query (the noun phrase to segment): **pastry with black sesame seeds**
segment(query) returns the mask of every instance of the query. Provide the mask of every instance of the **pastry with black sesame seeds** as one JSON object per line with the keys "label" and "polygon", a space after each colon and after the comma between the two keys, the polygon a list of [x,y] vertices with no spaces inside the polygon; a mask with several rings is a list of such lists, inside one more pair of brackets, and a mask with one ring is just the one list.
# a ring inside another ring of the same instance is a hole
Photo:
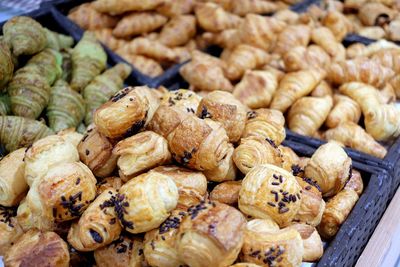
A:
{"label": "pastry with black sesame seeds", "polygon": [[17,220],[16,215],[17,215],[17,211],[15,207],[10,208],[4,207],[0,205],[0,255],[5,255],[6,253],[11,247],[18,239],[23,233],[23,231]]}
{"label": "pastry with black sesame seeds", "polygon": [[110,176],[112,177],[107,177],[100,180],[97,184],[97,195],[99,195],[103,192],[110,189],[116,190],[118,191],[124,183],[120,177],[116,176]]}

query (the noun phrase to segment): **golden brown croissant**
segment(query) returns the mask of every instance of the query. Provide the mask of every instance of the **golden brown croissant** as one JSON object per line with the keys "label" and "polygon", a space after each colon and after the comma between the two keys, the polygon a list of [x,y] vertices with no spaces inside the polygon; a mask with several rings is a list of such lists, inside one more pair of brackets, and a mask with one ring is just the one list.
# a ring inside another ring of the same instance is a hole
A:
{"label": "golden brown croissant", "polygon": [[44,230],[50,230],[54,227],[54,223],[72,220],[79,217],[96,195],[96,180],[88,167],[82,163],[78,162],[72,163],[59,163],[48,170],[47,174],[34,181],[27,195],[18,208],[18,220],[22,228],[25,230],[36,228]]}
{"label": "golden brown croissant", "polygon": [[175,52],[170,48],[164,45],[156,40],[150,40],[149,38],[139,37],[133,39],[133,40],[122,46],[117,50],[115,52],[122,55],[131,54],[141,55],[160,61],[175,62],[179,60]]}
{"label": "golden brown croissant", "polygon": [[119,237],[122,229],[117,219],[117,215],[114,209],[115,204],[113,202],[117,194],[116,190],[112,189],[108,189],[97,197],[93,203],[92,202],[82,215],[77,223],[72,224],[68,234],[68,241],[77,251],[91,251],[109,244]]}
{"label": "golden brown croissant", "polygon": [[364,56],[365,53],[367,49],[367,46],[361,43],[355,43],[353,44],[352,44],[346,48],[346,59],[353,59],[359,57]]}
{"label": "golden brown croissant", "polygon": [[264,51],[258,48],[243,44],[236,46],[226,61],[227,66],[225,72],[226,76],[231,80],[236,80],[242,77],[246,70],[250,70],[266,64],[269,59],[269,55]]}
{"label": "golden brown croissant", "polygon": [[362,177],[359,171],[353,169],[352,172],[350,179],[349,179],[344,188],[344,189],[353,190],[360,196],[362,194],[364,187]]}
{"label": "golden brown croissant", "polygon": [[235,148],[233,156],[233,160],[235,164],[243,174],[247,174],[250,170],[259,165],[264,164],[270,164],[275,165],[281,167],[282,163],[282,160],[280,152],[274,143],[259,137],[250,136],[252,137],[242,138],[239,146]]}
{"label": "golden brown croissant", "polygon": [[35,180],[39,179],[44,176],[51,167],[60,163],[79,162],[79,155],[76,147],[71,143],[67,141],[60,136],[56,135],[51,135],[35,142],[30,148],[26,150],[26,154],[24,159],[25,165],[25,179],[28,185],[31,186]]}
{"label": "golden brown croissant", "polygon": [[335,10],[330,10],[323,19],[322,22],[323,25],[331,30],[335,37],[338,42],[342,42],[342,41],[347,34],[353,31],[353,26],[351,22],[340,12]]}
{"label": "golden brown croissant", "polygon": [[11,247],[18,239],[23,233],[23,231],[18,222],[16,216],[16,208],[9,208],[0,206],[0,255],[4,255],[8,252]]}
{"label": "golden brown croissant", "polygon": [[363,57],[360,58],[338,62],[333,63],[330,67],[327,74],[327,79],[333,83],[338,85],[349,82],[361,82],[375,86],[380,88],[385,85],[394,74],[393,70],[389,68],[383,66],[376,60],[368,59]]}
{"label": "golden brown croissant", "polygon": [[125,45],[128,43],[126,40],[117,38],[112,35],[112,29],[106,28],[101,28],[103,29],[92,30],[92,31],[96,37],[96,39],[108,47],[112,50],[116,50]]}
{"label": "golden brown croissant", "polygon": [[277,146],[282,143],[286,136],[286,132],[284,127],[285,119],[281,111],[270,109],[256,109],[258,110],[248,112],[248,119],[243,133],[242,138],[244,138],[252,136],[259,137],[262,139],[268,139],[274,142]]}
{"label": "golden brown croissant", "polygon": [[128,182],[121,187],[115,203],[115,209],[121,224],[129,233],[142,233],[159,227],[163,221],[167,219],[171,212],[177,205],[179,196],[177,187],[173,180],[168,176],[157,172],[149,172],[138,176]]}
{"label": "golden brown croissant", "polygon": [[18,240],[4,256],[4,261],[6,266],[14,267],[19,266],[44,266],[65,267],[69,267],[70,258],[67,243],[61,239],[62,238],[53,232],[44,232],[34,229],[27,232],[20,238]]}
{"label": "golden brown croissant", "polygon": [[186,214],[185,210],[177,208],[171,212],[171,214],[158,229],[155,229],[146,233],[144,241],[144,255],[147,262],[150,266],[173,267],[183,265],[183,263],[177,251],[176,245],[178,237],[178,232],[180,224],[182,220]]}
{"label": "golden brown croissant", "polygon": [[113,150],[113,154],[117,156],[118,158],[117,164],[119,169],[119,174],[123,181],[125,182],[141,173],[154,167],[168,163],[171,159],[171,155],[168,149],[168,144],[166,139],[159,135],[151,131],[145,131],[123,140],[117,143]]}
{"label": "golden brown croissant", "polygon": [[278,78],[276,74],[270,71],[256,70],[257,71],[247,70],[244,75],[242,79],[235,87],[233,91],[233,95],[244,104],[252,109],[263,108],[268,107],[276,90],[278,86]]}
{"label": "golden brown croissant", "polygon": [[203,119],[208,118],[221,123],[225,130],[229,138],[230,142],[234,143],[238,142],[241,136],[245,126],[246,119],[247,113],[246,114],[247,108],[230,93],[222,91],[213,91],[206,96],[201,100],[197,110],[197,116]]}
{"label": "golden brown croissant", "polygon": [[128,11],[142,11],[155,9],[157,7],[162,4],[163,0],[96,0],[93,4],[94,8],[100,12],[104,13],[108,13],[112,15],[116,15],[121,14]]}
{"label": "golden brown croissant", "polygon": [[235,28],[239,25],[242,20],[241,18],[224,10],[222,7],[214,3],[209,2],[207,3],[196,3],[195,10],[197,21],[201,28],[207,31],[216,32],[224,30],[230,28]]}
{"label": "golden brown croissant", "polygon": [[311,36],[311,30],[310,26],[306,25],[289,25],[280,33],[276,42],[276,45],[273,52],[278,54],[283,55],[288,52],[292,48],[298,46],[307,46],[310,40]]}
{"label": "golden brown croissant", "polygon": [[350,178],[352,161],[341,146],[336,141],[331,141],[319,147],[314,153],[305,169],[305,176],[315,180],[320,187],[323,196],[326,197],[332,196],[338,193],[342,189],[349,178]]}
{"label": "golden brown croissant", "polygon": [[329,96],[333,97],[333,90],[330,84],[328,83],[324,80],[322,80],[314,89],[311,93],[311,96],[318,97],[323,97],[328,95]]}
{"label": "golden brown croissant", "polygon": [[131,54],[119,54],[121,57],[131,64],[138,70],[142,73],[148,76],[152,77],[156,77],[161,75],[165,72],[164,71],[160,63],[157,61],[153,59],[143,56]]}
{"label": "golden brown croissant", "polygon": [[331,30],[329,28],[325,27],[320,27],[312,30],[311,36],[311,40],[316,44],[323,48],[328,54],[332,57],[333,61],[340,61],[345,60],[346,56],[346,50],[342,44],[336,40],[335,36]]}
{"label": "golden brown croissant", "polygon": [[229,146],[226,156],[224,157],[216,168],[208,170],[204,170],[203,172],[206,176],[208,181],[221,182],[226,181],[235,180],[237,175],[237,169],[233,159],[234,148],[232,144],[227,145]]}
{"label": "golden brown croissant", "polygon": [[158,100],[154,98],[149,98],[153,95],[143,95],[144,91],[150,90],[146,85],[141,87],[128,87],[121,90],[117,93],[107,102],[97,109],[94,115],[94,121],[99,132],[110,138],[115,138],[128,137],[138,132],[145,126],[147,122],[151,120],[153,113],[149,111],[152,105],[157,105]]}
{"label": "golden brown croissant", "polygon": [[97,184],[97,195],[99,195],[103,192],[110,189],[113,189],[118,191],[124,183],[123,182],[121,178],[116,176],[112,176],[110,177],[104,178],[100,180]]}
{"label": "golden brown croissant", "polygon": [[284,226],[289,224],[300,209],[301,199],[300,193],[301,188],[293,175],[285,170],[270,164],[257,165],[247,174],[242,183],[242,186],[239,195],[239,207],[242,212],[256,218],[271,218],[281,226]]}
{"label": "golden brown croissant", "polygon": [[331,96],[326,96],[324,97],[303,97],[296,101],[292,106],[289,111],[288,116],[288,125],[289,129],[295,132],[303,135],[312,136],[323,124],[329,114],[333,104]]}
{"label": "golden brown croissant", "polygon": [[194,0],[165,0],[156,8],[157,12],[165,16],[169,17],[173,17],[177,16],[191,13],[193,11],[195,2]]}
{"label": "golden brown croissant", "polygon": [[308,262],[313,262],[317,261],[322,257],[324,249],[323,248],[323,244],[320,236],[318,232],[315,227],[305,224],[296,223],[288,227],[288,229],[294,229],[299,232],[303,241],[304,254],[303,255],[303,261]]}
{"label": "golden brown croissant", "polygon": [[118,38],[125,38],[137,35],[148,33],[153,31],[159,28],[165,24],[168,19],[162,15],[154,12],[143,12],[139,13],[132,13],[124,16],[118,23],[113,30],[113,35]]}
{"label": "golden brown croissant", "polygon": [[340,124],[346,121],[350,121],[355,123],[359,123],[358,122],[361,116],[361,109],[357,102],[346,96],[338,94],[335,94],[333,98],[334,102],[334,105],[327,118],[325,123],[327,127],[331,128],[335,128]]}
{"label": "golden brown croissant", "polygon": [[384,147],[374,140],[374,138],[369,134],[361,127],[357,124],[353,122],[349,121],[345,121],[337,126],[337,127],[329,130],[324,133],[324,137],[328,140],[334,140],[343,144],[344,145],[379,158],[384,158],[387,152],[387,151]]}
{"label": "golden brown croissant", "polygon": [[118,18],[99,12],[94,8],[92,3],[84,3],[72,9],[68,15],[68,18],[72,20],[82,28],[86,30],[95,30],[114,27],[118,22]]}
{"label": "golden brown croissant", "polygon": [[349,97],[353,100],[359,104],[363,113],[367,113],[369,109],[377,107],[383,104],[382,99],[379,94],[379,91],[374,87],[370,85],[364,83],[358,82],[350,82],[342,85],[339,89],[340,93],[341,93]]}
{"label": "golden brown croissant", "polygon": [[236,206],[238,202],[240,187],[241,189],[241,181],[227,181],[219,184],[210,192],[210,200],[213,201],[217,201],[224,204]]}
{"label": "golden brown croissant", "polygon": [[25,195],[28,189],[28,185],[25,179],[25,164],[24,160],[25,154],[25,148],[21,148],[12,152],[3,158],[0,162],[0,206],[4,206],[9,207],[17,205],[20,201]]}
{"label": "golden brown croissant", "polygon": [[242,42],[239,35],[238,29],[228,29],[221,32],[214,33],[212,32],[206,32],[201,35],[201,40],[205,42],[207,46],[208,45],[217,45],[223,48],[226,48],[231,49],[238,45]]}
{"label": "golden brown croissant", "polygon": [[378,26],[371,26],[369,27],[363,27],[357,31],[357,34],[371,39],[381,39],[385,38],[386,34],[383,28],[382,28]]}
{"label": "golden brown croissant", "polygon": [[190,266],[213,266],[217,267],[228,266],[235,261],[243,244],[245,220],[244,216],[236,209],[228,205],[217,202],[203,202],[188,209],[187,214],[181,223],[177,237],[177,249],[181,259],[184,263]]}
{"label": "golden brown croissant", "polygon": [[272,13],[278,10],[279,6],[277,3],[260,0],[243,0],[239,1],[231,1],[232,3],[232,7],[231,11],[235,14],[239,15],[240,16],[245,16],[245,15],[250,13],[257,14],[263,14]]}
{"label": "golden brown croissant", "polygon": [[100,177],[106,177],[111,174],[114,170],[116,166],[117,162],[117,156],[112,154],[113,147],[115,142],[111,140],[99,132],[96,127],[89,127],[83,138],[79,144],[78,149],[80,160],[89,167],[95,176]]}
{"label": "golden brown croissant", "polygon": [[281,162],[281,167],[291,173],[294,167],[294,166],[298,166],[300,161],[300,159],[296,153],[289,147],[284,146],[279,144],[278,149],[279,150],[282,163]]}
{"label": "golden brown croissant", "polygon": [[371,58],[376,60],[382,65],[386,67],[390,68],[397,73],[399,73],[400,71],[400,58],[399,60],[400,54],[400,50],[395,48],[387,49],[382,49],[373,54]]}
{"label": "golden brown croissant", "polygon": [[144,258],[143,247],[143,243],[141,239],[134,237],[129,236],[125,234],[121,234],[119,238],[109,245],[95,250],[94,253],[94,258],[98,267],[135,267],[148,266]]}
{"label": "golden brown croissant", "polygon": [[178,203],[179,206],[184,207],[182,206],[189,207],[197,204],[201,201],[204,200],[207,194],[207,179],[203,173],[194,171],[180,167],[174,166],[161,166],[151,170],[151,172],[154,172],[168,176],[174,181],[178,189],[179,196]]}
{"label": "golden brown croissant", "polygon": [[330,64],[331,60],[329,55],[319,46],[315,45],[311,45],[307,47],[302,46],[298,46],[291,48],[288,52],[283,55],[283,59],[285,66],[285,70],[289,72],[305,70],[312,68],[318,69],[319,68],[323,69],[327,69]]}
{"label": "golden brown croissant", "polygon": [[170,47],[182,45],[186,44],[196,33],[196,18],[192,15],[182,15],[171,19],[167,24],[165,24],[161,31],[158,39],[161,43]]}
{"label": "golden brown croissant", "polygon": [[295,101],[299,99],[303,96],[308,95],[321,81],[324,77],[324,73],[318,70],[309,69],[301,71],[289,73],[284,76],[280,82],[278,89],[273,98],[270,108],[279,110],[285,112]]}
{"label": "golden brown croissant", "polygon": [[387,104],[394,103],[396,100],[396,94],[395,90],[391,84],[389,83],[387,83],[383,89],[379,90],[379,93],[381,100],[382,103]]}

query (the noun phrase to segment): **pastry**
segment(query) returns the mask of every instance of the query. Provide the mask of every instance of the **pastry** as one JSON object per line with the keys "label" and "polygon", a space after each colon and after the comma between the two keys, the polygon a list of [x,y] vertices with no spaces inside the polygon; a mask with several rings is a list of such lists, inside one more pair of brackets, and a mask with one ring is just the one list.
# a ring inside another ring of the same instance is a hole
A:
{"label": "pastry", "polygon": [[236,206],[238,202],[240,187],[241,189],[241,181],[227,181],[219,184],[211,191],[210,196],[210,200],[213,201],[217,201],[224,204]]}
{"label": "pastry", "polygon": [[228,144],[229,147],[226,156],[224,157],[216,168],[208,170],[204,170],[203,172],[209,181],[220,182],[226,181],[235,180],[237,175],[237,168],[233,160],[233,158],[234,148],[232,144]]}
{"label": "pastry", "polygon": [[5,255],[16,242],[19,238],[24,233],[18,222],[16,217],[17,213],[15,208],[9,208],[0,206],[0,255]]}

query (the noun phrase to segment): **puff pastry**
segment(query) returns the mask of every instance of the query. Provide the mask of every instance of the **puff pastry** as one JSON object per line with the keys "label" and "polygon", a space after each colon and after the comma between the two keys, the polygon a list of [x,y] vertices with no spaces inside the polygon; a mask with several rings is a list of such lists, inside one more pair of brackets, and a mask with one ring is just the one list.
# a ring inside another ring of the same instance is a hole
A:
{"label": "puff pastry", "polygon": [[0,206],[0,255],[5,255],[23,233],[23,231],[18,222],[16,217],[17,213],[15,208],[9,208]]}
{"label": "puff pastry", "polygon": [[334,102],[334,106],[330,112],[327,118],[325,123],[327,127],[332,128],[336,127],[343,122],[348,121],[353,122],[357,124],[361,116],[361,109],[357,102],[346,96],[338,94],[335,94],[333,98]]}
{"label": "puff pastry", "polygon": [[311,36],[311,27],[307,25],[303,25],[290,25],[285,28],[278,36],[275,47],[273,52],[278,54],[283,55],[287,52],[293,47],[298,46],[307,46],[310,40]]}
{"label": "puff pastry", "polygon": [[35,229],[34,229],[24,233],[5,255],[4,258],[5,265],[10,267],[19,266],[45,266],[64,267],[68,267],[70,260],[67,243],[60,238],[55,232],[41,232]]}
{"label": "puff pastry", "polygon": [[150,170],[153,172],[168,176],[174,181],[178,189],[179,197],[178,201],[178,205],[183,206],[189,207],[197,204],[201,201],[204,200],[207,194],[207,179],[203,173],[176,166],[161,166]]}
{"label": "puff pastry", "polygon": [[311,45],[307,47],[302,46],[298,46],[291,48],[288,52],[284,54],[282,58],[284,62],[285,68],[286,71],[291,72],[295,71],[306,70],[312,68],[319,69],[317,68],[326,69],[330,65],[331,59],[327,52],[319,46],[315,45]]}
{"label": "puff pastry", "polygon": [[195,6],[195,12],[198,24],[200,25],[200,27],[207,31],[216,32],[231,28],[237,27],[242,20],[241,18],[235,15],[225,11],[222,7],[214,3],[209,2],[207,3],[197,3]]}
{"label": "puff pastry", "polygon": [[188,14],[192,12],[194,7],[195,1],[193,0],[164,0],[162,4],[157,7],[157,12],[164,15],[164,16],[173,17],[185,14]]}
{"label": "puff pastry", "polygon": [[329,28],[334,35],[336,39],[338,42],[342,42],[345,36],[353,30],[353,26],[350,20],[349,20],[340,12],[336,10],[329,10],[326,15],[323,19],[322,22],[325,27]]}
{"label": "puff pastry", "polygon": [[258,109],[253,111],[248,112],[248,117],[242,137],[243,138],[254,136],[263,139],[268,139],[273,141],[276,145],[280,145],[286,137],[286,132],[284,127],[285,123],[285,119],[281,111],[270,109]]}
{"label": "puff pastry", "polygon": [[[183,16],[178,16],[171,19],[168,23],[164,25],[160,33],[158,40],[165,45],[172,47],[186,44],[196,33],[196,18],[192,15],[181,15]],[[179,35],[175,34],[179,31]]]}
{"label": "puff pastry", "polygon": [[341,146],[337,142],[331,141],[319,147],[314,153],[305,169],[305,176],[315,180],[320,187],[323,196],[326,197],[332,196],[338,193],[342,189],[349,178],[350,178],[352,161]]}
{"label": "puff pastry", "polygon": [[298,166],[300,159],[296,153],[289,147],[283,146],[281,145],[277,147],[280,153],[281,161],[281,167],[286,170],[290,172],[293,170],[294,166]]}
{"label": "puff pastry", "polygon": [[29,190],[27,195],[18,208],[17,216],[20,224],[25,231],[34,227],[42,230],[50,230],[54,228],[54,223],[72,220],[80,216],[83,211],[87,208],[89,204],[96,196],[96,180],[88,167],[82,163],[78,162],[72,163],[61,163],[54,166],[48,171],[46,175],[35,181]]}
{"label": "puff pastry", "polygon": [[239,207],[242,212],[256,218],[271,218],[281,226],[284,226],[289,224],[300,209],[301,201],[301,188],[293,175],[285,170],[276,166],[268,164],[264,164],[256,166],[247,174],[242,183],[242,186],[239,195]]}
{"label": "puff pastry", "polygon": [[224,157],[216,168],[208,170],[204,170],[203,172],[209,181],[220,182],[232,180],[235,180],[237,175],[237,168],[233,160],[233,158],[234,148],[232,144],[228,144],[229,147],[226,156]]}
{"label": "puff pastry", "polygon": [[31,147],[27,149],[25,156],[25,178],[28,185],[31,186],[35,180],[39,179],[44,176],[51,167],[55,166],[60,163],[64,163],[75,162],[79,161],[79,157],[77,149],[73,144],[67,141],[60,136],[56,135],[51,135],[35,142]]}
{"label": "puff pastry", "polygon": [[359,196],[362,194],[364,187],[364,186],[361,174],[359,171],[353,169],[352,172],[350,179],[349,179],[344,188],[345,189],[352,190],[356,192]]}
{"label": "puff pastry", "polygon": [[210,196],[210,200],[213,201],[217,201],[224,204],[236,206],[238,202],[240,187],[241,189],[241,181],[227,181],[219,184],[211,191]]}
{"label": "puff pastry", "polygon": [[341,61],[345,60],[346,56],[346,50],[342,43],[337,41],[335,36],[331,30],[329,28],[325,27],[320,27],[313,29],[311,35],[311,40],[315,43],[321,47],[331,56],[333,61]]}
{"label": "puff pastry", "polygon": [[121,187],[115,203],[116,207],[115,208],[120,222],[125,229],[131,233],[142,233],[159,227],[164,220],[167,219],[171,212],[177,205],[179,196],[177,187],[173,180],[169,176],[155,172],[149,172],[140,175],[132,179]]}
{"label": "puff pastry", "polygon": [[26,148],[22,148],[12,152],[3,158],[0,162],[0,205],[10,207],[18,204],[25,194],[28,189],[28,186],[25,180],[24,171],[25,173],[25,164],[24,160],[25,152]]}
{"label": "puff pastry", "polygon": [[71,143],[72,143],[76,148],[82,139],[83,139],[84,135],[78,132],[73,128],[67,128],[69,129],[65,129],[58,132],[57,135],[61,136],[62,137],[67,141]]}
{"label": "puff pastry", "polygon": [[322,257],[324,249],[323,248],[323,244],[320,236],[318,232],[315,227],[305,224],[300,224],[296,223],[288,227],[290,229],[294,229],[299,232],[303,241],[304,254],[303,255],[303,261],[308,262],[316,262]]}
{"label": "puff pastry", "polygon": [[111,176],[111,177],[104,178],[100,180],[97,184],[97,195],[99,195],[103,192],[109,189],[113,189],[119,191],[119,190],[124,183],[120,177],[115,176]]}
{"label": "puff pastry", "polygon": [[181,259],[184,263],[190,266],[215,266],[217,267],[228,266],[235,261],[243,244],[245,220],[244,216],[237,210],[230,206],[216,202],[203,202],[188,209],[187,214],[180,224],[177,242],[177,249]]}

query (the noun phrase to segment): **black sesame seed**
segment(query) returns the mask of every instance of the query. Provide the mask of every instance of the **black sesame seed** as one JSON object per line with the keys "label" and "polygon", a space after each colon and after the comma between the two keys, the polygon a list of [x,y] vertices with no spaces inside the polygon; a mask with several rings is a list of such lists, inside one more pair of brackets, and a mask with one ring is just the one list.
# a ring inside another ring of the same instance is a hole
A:
{"label": "black sesame seed", "polygon": [[273,207],[277,207],[276,206],[274,203],[270,202],[267,203],[267,204]]}
{"label": "black sesame seed", "polygon": [[104,241],[102,236],[96,231],[92,229],[89,229],[89,231],[91,235],[93,240],[97,243],[103,243],[103,241]]}
{"label": "black sesame seed", "polygon": [[286,207],[282,207],[284,208],[279,209],[279,213],[282,214],[287,212],[290,210]]}

